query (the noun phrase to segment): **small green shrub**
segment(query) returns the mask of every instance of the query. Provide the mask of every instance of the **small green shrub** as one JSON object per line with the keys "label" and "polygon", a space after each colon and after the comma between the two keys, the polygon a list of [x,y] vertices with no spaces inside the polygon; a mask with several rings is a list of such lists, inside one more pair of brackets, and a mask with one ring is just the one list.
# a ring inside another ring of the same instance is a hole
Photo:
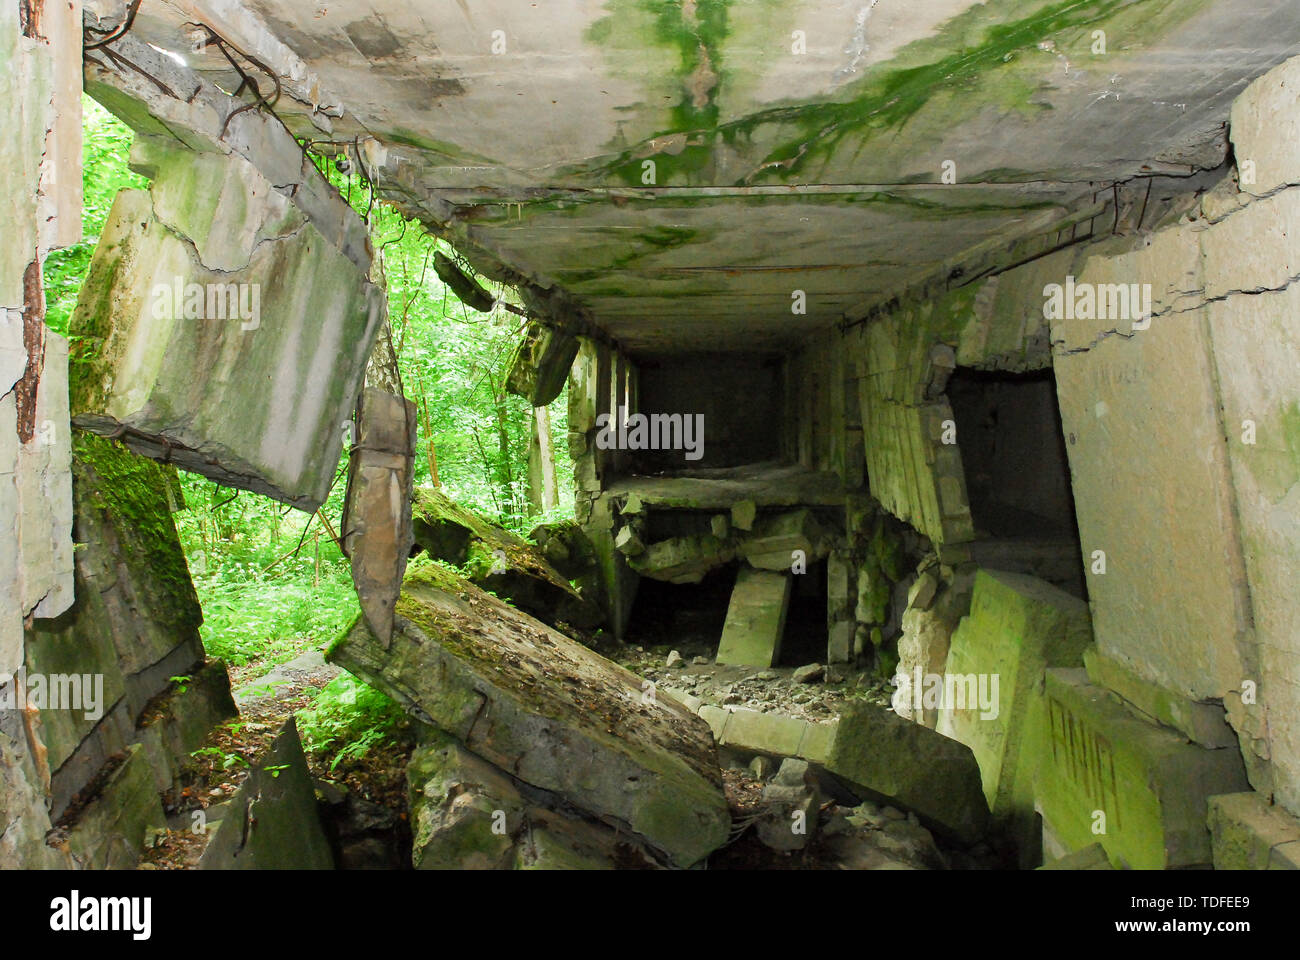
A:
{"label": "small green shrub", "polygon": [[348,674],[341,674],[320,691],[312,706],[297,713],[297,725],[305,750],[321,759],[332,757],[328,768],[333,772],[343,761],[363,759],[373,745],[399,738],[406,723],[405,714],[390,697]]}

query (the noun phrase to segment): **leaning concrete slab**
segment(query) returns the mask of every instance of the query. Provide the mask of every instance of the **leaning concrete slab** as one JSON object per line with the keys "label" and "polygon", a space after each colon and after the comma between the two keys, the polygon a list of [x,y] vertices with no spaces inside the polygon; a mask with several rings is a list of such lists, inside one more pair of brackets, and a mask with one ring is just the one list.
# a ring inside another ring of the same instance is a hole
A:
{"label": "leaning concrete slab", "polygon": [[1054,325],[1055,373],[1068,453],[1095,637],[1099,651],[1150,681],[1195,699],[1221,698],[1246,676],[1241,649],[1249,621],[1246,573],[1235,520],[1232,487],[1205,312],[1187,292],[1201,288],[1200,253],[1195,235],[1177,229],[1158,232],[1129,252],[1088,257],[1076,280],[1079,284],[1150,283],[1154,316],[1144,330],[1138,318],[1061,320]]}
{"label": "leaning concrete slab", "polygon": [[368,387],[363,393],[357,416],[357,440],[350,463],[341,534],[351,565],[351,572],[361,606],[375,634],[386,642],[392,633],[394,609],[414,539],[411,512],[416,434],[416,406],[408,399]]}
{"label": "leaning concrete slab", "polygon": [[451,734],[471,752],[529,785],[563,796],[569,803],[607,822],[633,831],[679,866],[690,866],[725,842],[730,822],[708,725],[671,699],[649,696],[641,679],[434,564],[420,564],[409,571],[397,609],[398,625],[387,651],[360,620],[332,646],[326,657],[387,692],[416,717]]}
{"label": "leaning concrete slab", "polygon": [[[1091,640],[1087,604],[1039,579],[1017,574],[980,569],[975,578],[970,611],[953,634],[945,670],[945,689],[951,689],[966,702],[944,702],[937,730],[969,746],[979,764],[985,795],[995,817],[1032,812],[1032,784],[1016,782],[1023,736],[1031,698],[1039,696],[1045,667],[1080,667],[1084,648]],[[978,692],[997,690],[989,708],[979,703]]]}
{"label": "leaning concrete slab", "polygon": [[339,461],[342,424],[352,417],[368,354],[386,310],[384,291],[373,279],[373,255],[365,225],[307,158],[291,133],[273,117],[252,109],[129,33],[114,43],[114,56],[88,55],[86,88],[137,131],[132,165],[151,179],[150,191],[122,191],[109,215],[71,322],[80,374],[72,400],[74,421],[85,429],[118,436],[140,453],[177,464],[228,486],[252,490],[312,511],[326,498]]}
{"label": "leaning concrete slab", "polygon": [[1242,759],[1238,749],[1209,750],[1190,743],[1178,733],[1141,720],[1108,691],[1090,684],[1083,669],[1050,669],[1046,671],[1045,703],[1033,741],[1039,752],[1034,792],[1049,845],[1070,853],[1100,841],[1114,864],[1135,869],[1208,866],[1212,861],[1210,834],[1206,826],[1208,796],[1240,792],[1248,788]]}
{"label": "leaning concrete slab", "polygon": [[283,870],[328,870],[334,868],[334,860],[319,815],[310,773],[301,745],[294,719],[290,718],[283,726],[260,764],[243,783],[212,837],[199,862],[199,869]]}
{"label": "leaning concrete slab", "polygon": [[781,644],[791,592],[792,576],[789,572],[775,572],[742,567],[737,573],[716,658],[716,663],[768,667],[774,665],[780,657]]}
{"label": "leaning concrete slab", "polygon": [[971,750],[963,744],[900,717],[888,709],[861,702],[852,702],[843,709],[825,767],[865,799],[895,803],[914,811],[927,827],[964,843],[973,843],[983,835],[988,823],[988,807],[982,791],[979,767]]}
{"label": "leaning concrete slab", "polygon": [[[248,190],[242,200],[255,226],[221,224],[230,247],[240,245],[235,230],[251,232],[247,260],[238,266],[205,262],[200,249],[149,193],[132,190],[120,192],[101,236],[71,322],[80,374],[72,394],[74,424],[98,433],[118,435],[136,451],[204,475],[227,486],[248,489],[312,511],[325,499],[336,472],[344,422],[351,419],[369,348],[384,311],[383,292],[282,200],[250,164],[236,158],[195,157],[170,149],[158,163],[156,183],[166,184],[173,171],[195,165],[213,168],[205,178],[238,182]],[[214,250],[225,249],[217,237],[208,236]]]}

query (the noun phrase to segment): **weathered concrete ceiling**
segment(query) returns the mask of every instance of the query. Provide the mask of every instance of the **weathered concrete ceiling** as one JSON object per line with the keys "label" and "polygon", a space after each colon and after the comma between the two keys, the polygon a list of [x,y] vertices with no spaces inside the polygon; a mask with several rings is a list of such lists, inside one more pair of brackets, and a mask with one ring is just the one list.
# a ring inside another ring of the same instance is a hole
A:
{"label": "weathered concrete ceiling", "polygon": [[[950,273],[976,252],[1056,230],[1095,206],[1114,183],[1151,173],[1182,175],[1222,162],[1229,103],[1248,81],[1300,49],[1300,21],[1294,0],[911,0],[461,0],[426,4],[406,0],[149,0],[133,30],[235,89],[238,79],[215,48],[190,53],[190,24],[199,20],[282,75],[283,95],[275,108],[298,133],[318,140],[375,138],[366,155],[385,194],[455,243],[481,270],[568,293],[593,323],[633,350],[782,347],[919,282]],[[791,314],[793,290],[807,293],[807,314]],[[955,163],[956,184],[941,183],[945,160]],[[655,184],[643,183],[646,160],[655,164]],[[792,52],[801,30],[807,53]]]}

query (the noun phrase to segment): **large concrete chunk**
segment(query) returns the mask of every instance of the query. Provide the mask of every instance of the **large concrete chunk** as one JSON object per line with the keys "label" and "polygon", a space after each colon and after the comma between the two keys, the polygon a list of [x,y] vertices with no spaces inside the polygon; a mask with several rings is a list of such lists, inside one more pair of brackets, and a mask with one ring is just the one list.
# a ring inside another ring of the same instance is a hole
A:
{"label": "large concrete chunk", "polygon": [[596,604],[578,591],[547,559],[540,549],[522,538],[457,504],[440,491],[432,488],[422,488],[416,491],[412,509],[413,536],[416,544],[425,550],[430,557],[467,568],[470,582],[507,599],[517,607],[551,625],[567,623],[580,628],[589,628],[600,622],[601,614]]}
{"label": "large concrete chunk", "polygon": [[[1019,574],[982,570],[976,574],[970,612],[953,634],[944,672],[945,695],[950,689],[960,702],[944,702],[937,731],[969,745],[979,765],[985,796],[995,817],[1032,811],[1032,784],[1017,779],[1025,726],[1031,699],[1040,695],[1045,667],[1080,667],[1085,646],[1091,641],[1087,604],[1045,582]],[[980,702],[985,691],[994,693],[990,703]]]}
{"label": "large concrete chunk", "polygon": [[825,557],[829,549],[829,533],[811,511],[806,509],[787,513],[760,521],[742,541],[738,552],[754,567],[767,570],[791,570],[796,561],[811,562]]}
{"label": "large concrete chunk", "polygon": [[243,783],[222,819],[199,862],[199,869],[306,870],[328,870],[334,868],[334,860],[320,819],[310,772],[304,756],[294,719],[285,722],[262,761]]}
{"label": "large concrete chunk", "polygon": [[792,575],[788,572],[775,572],[742,567],[737,574],[716,658],[716,663],[769,667],[779,659],[782,639],[791,593]]}
{"label": "large concrete chunk", "polygon": [[228,486],[252,490],[313,511],[327,495],[339,458],[342,424],[351,418],[368,354],[386,309],[384,291],[372,281],[373,255],[366,227],[272,113],[253,109],[130,33],[113,43],[114,56],[88,55],[85,87],[137,131],[133,165],[153,181],[149,192],[123,191],[103,231],[70,326],[79,339],[74,362],[83,368],[73,399],[73,417],[86,428],[119,436],[140,453],[182,465]]}
{"label": "large concrete chunk", "polygon": [[361,608],[376,635],[386,642],[391,635],[394,609],[414,539],[411,514],[416,433],[416,407],[411,401],[380,390],[365,389],[358,413],[357,441],[349,467],[349,480],[341,527]]}
{"label": "large concrete chunk", "polygon": [[578,338],[553,328],[532,322],[512,361],[507,380],[507,388],[510,392],[527,399],[533,407],[546,406],[557,398],[564,387],[580,346]]}
{"label": "large concrete chunk", "polygon": [[1212,839],[1214,868],[1218,870],[1300,870],[1300,821],[1255,791],[1214,796],[1209,798],[1208,824]]}
{"label": "large concrete chunk", "polygon": [[731,562],[735,556],[735,547],[728,541],[719,539],[710,534],[676,537],[652,543],[640,552],[627,558],[627,565],[637,573],[648,578],[678,584],[700,582],[706,574]]}
{"label": "large concrete chunk", "polygon": [[1235,749],[1208,750],[1190,743],[1176,732],[1139,719],[1108,691],[1089,684],[1083,669],[1047,669],[1044,708],[1037,716],[1033,742],[1038,753],[1035,794],[1043,820],[1045,848],[1057,856],[1100,841],[1113,863],[1135,869],[1208,866],[1212,861],[1210,835],[1206,825],[1208,796],[1248,789],[1241,754]]}
{"label": "large concrete chunk", "polygon": [[607,826],[557,811],[544,805],[554,796],[520,785],[507,774],[469,752],[451,736],[433,729],[414,753],[407,769],[413,835],[413,865],[418,869],[612,869],[631,860],[645,867],[656,864],[632,838]]}
{"label": "large concrete chunk", "polygon": [[431,563],[408,571],[391,645],[386,651],[360,620],[333,646],[326,657],[387,692],[418,718],[452,735],[471,752],[526,784],[561,795],[567,802],[611,824],[634,832],[680,867],[696,863],[726,841],[730,821],[708,725],[671,699],[649,696],[639,678]]}
{"label": "large concrete chunk", "polygon": [[516,840],[526,804],[509,776],[466,750],[448,735],[434,729],[413,754],[407,768],[413,847],[412,858],[415,869],[509,869],[514,863]]}
{"label": "large concrete chunk", "polygon": [[[156,183],[167,185],[173,172],[195,163],[243,168],[214,172],[242,180],[249,191],[241,201],[263,216],[256,233],[270,238],[252,245],[248,261],[237,271],[210,266],[180,226],[168,221],[149,192],[120,192],[101,236],[71,322],[80,374],[73,389],[73,423],[96,432],[118,435],[137,452],[174,463],[231,487],[248,489],[312,511],[324,501],[333,480],[341,447],[342,424],[351,418],[370,346],[384,311],[384,293],[308,222],[281,227],[278,197],[252,166],[237,158],[197,159],[175,150],[158,163]],[[218,238],[209,238],[214,249],[224,249]],[[188,201],[201,203],[201,192]]]}
{"label": "large concrete chunk", "polygon": [[842,712],[825,767],[862,798],[895,803],[915,812],[930,829],[966,843],[973,843],[983,834],[988,822],[988,807],[982,790],[979,767],[971,750],[963,744],[900,717],[888,709],[861,702],[851,702]]}
{"label": "large concrete chunk", "polygon": [[1124,256],[1088,258],[1078,283],[1151,283],[1155,315],[1147,329],[1132,329],[1130,320],[1062,320],[1055,329],[1057,386],[1069,458],[1095,636],[1099,651],[1148,680],[1195,699],[1221,698],[1246,676],[1241,649],[1248,625],[1246,574],[1235,522],[1232,489],[1204,310],[1188,308],[1186,291],[1200,288],[1196,239],[1176,230],[1154,233],[1152,242]]}

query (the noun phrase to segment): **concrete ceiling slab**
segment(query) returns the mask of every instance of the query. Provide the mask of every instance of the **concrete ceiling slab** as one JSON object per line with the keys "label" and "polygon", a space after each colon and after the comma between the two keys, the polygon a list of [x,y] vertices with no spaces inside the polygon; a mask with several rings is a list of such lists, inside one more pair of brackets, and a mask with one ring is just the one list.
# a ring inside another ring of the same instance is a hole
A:
{"label": "concrete ceiling slab", "polygon": [[[1293,0],[834,0],[466,0],[432,3],[395,0],[172,0],[142,7],[138,32],[166,49],[186,51],[187,23],[202,21],[285,76],[279,112],[297,133],[317,140],[372,138],[380,190],[488,272],[561,293],[593,323],[633,350],[780,348],[958,264],[969,252],[1051,231],[1120,181],[1151,174],[1187,175],[1223,162],[1230,101],[1251,79],[1300,50],[1300,20]],[[215,50],[183,56],[233,90],[238,81]],[[790,313],[793,290],[807,293],[807,314]],[[957,183],[941,183],[948,160]]]}

